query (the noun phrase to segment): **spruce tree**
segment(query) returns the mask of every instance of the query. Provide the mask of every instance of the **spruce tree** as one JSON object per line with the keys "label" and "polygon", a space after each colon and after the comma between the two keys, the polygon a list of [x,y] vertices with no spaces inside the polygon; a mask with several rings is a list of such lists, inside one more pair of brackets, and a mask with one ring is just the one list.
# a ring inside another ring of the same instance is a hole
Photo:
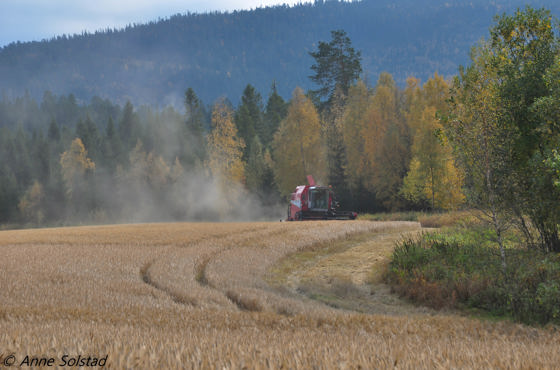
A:
{"label": "spruce tree", "polygon": [[235,122],[240,139],[241,137],[247,145],[245,148],[243,158],[246,160],[251,150],[251,145],[255,136],[261,137],[265,135],[264,129],[262,100],[260,95],[252,85],[248,84],[244,90],[241,100],[241,104],[238,109],[235,115]]}
{"label": "spruce tree", "polygon": [[271,92],[266,105],[264,116],[264,122],[265,132],[260,138],[262,143],[265,148],[269,148],[275,133],[280,125],[280,122],[286,117],[288,104],[284,100],[277,92],[276,83],[272,84]]}
{"label": "spruce tree", "polygon": [[206,113],[202,101],[198,98],[193,89],[189,87],[185,93],[185,104],[186,114],[184,135],[185,143],[180,154],[180,160],[184,165],[191,166],[200,165],[206,160],[206,141],[205,137],[206,133]]}

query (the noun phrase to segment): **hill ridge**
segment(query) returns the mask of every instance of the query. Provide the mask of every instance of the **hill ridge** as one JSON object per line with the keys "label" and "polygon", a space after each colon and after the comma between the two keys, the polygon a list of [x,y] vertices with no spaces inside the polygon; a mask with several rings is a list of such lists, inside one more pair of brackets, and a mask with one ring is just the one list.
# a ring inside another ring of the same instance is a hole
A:
{"label": "hill ridge", "polygon": [[[284,5],[243,11],[176,14],[143,24],[133,24],[121,29],[107,29],[73,36],[64,35],[38,42],[12,43],[0,49],[0,92],[9,96],[21,96],[27,91],[38,99],[47,90],[59,95],[72,93],[85,102],[95,95],[121,103],[130,100],[136,104],[169,105],[181,106],[184,91],[191,86],[207,105],[222,95],[236,104],[245,86],[250,82],[265,97],[274,81],[282,97],[288,98],[296,85],[306,89],[313,87],[308,77],[312,60],[308,53],[314,49],[319,41],[328,40],[332,29],[345,29],[356,48],[362,51],[364,78],[374,84],[380,72],[388,71],[402,87],[408,75],[425,80],[436,72],[445,76],[455,75],[458,65],[467,63],[470,47],[486,35],[494,15],[509,12],[525,4],[522,0],[482,1],[413,1],[365,0],[357,2],[342,2],[334,0],[288,6]],[[528,2],[535,7],[547,7],[556,15],[560,14],[560,6],[551,0]]]}

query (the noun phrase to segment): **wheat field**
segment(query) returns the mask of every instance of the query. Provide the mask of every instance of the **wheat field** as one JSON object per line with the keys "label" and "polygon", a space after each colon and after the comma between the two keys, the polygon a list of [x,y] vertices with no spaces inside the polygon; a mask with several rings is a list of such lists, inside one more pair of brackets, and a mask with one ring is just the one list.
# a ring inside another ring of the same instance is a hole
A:
{"label": "wheat field", "polygon": [[552,368],[560,365],[560,334],[556,327],[533,328],[508,322],[494,322],[463,317],[453,313],[411,311],[407,313],[365,314],[333,308],[319,302],[267,283],[269,271],[288,256],[327,247],[357,234],[374,235],[419,229],[418,224],[404,222],[327,221],[291,223],[191,223],[125,225],[6,231],[0,232],[0,369],[7,365],[28,367],[29,361],[54,358],[54,366],[60,366],[69,358],[106,359],[105,368],[256,368]]}

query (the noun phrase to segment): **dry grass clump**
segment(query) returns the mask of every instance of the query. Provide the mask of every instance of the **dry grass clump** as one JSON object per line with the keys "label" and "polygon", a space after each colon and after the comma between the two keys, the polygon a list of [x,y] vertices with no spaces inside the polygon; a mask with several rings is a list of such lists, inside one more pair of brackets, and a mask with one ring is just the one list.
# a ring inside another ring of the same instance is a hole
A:
{"label": "dry grass clump", "polygon": [[468,224],[472,223],[479,222],[476,215],[476,211],[456,211],[441,213],[427,214],[419,215],[418,220],[423,227],[428,228],[438,228],[451,226],[455,226],[463,224]]}
{"label": "dry grass clump", "polygon": [[107,365],[114,368],[313,368],[459,367],[466,368],[553,368],[560,362],[558,347],[560,334],[553,329],[535,329],[509,323],[490,323],[449,315],[384,316],[346,313],[272,288],[263,279],[268,269],[288,254],[323,247],[358,233],[380,233],[401,228],[403,223],[349,222],[241,223],[206,224],[200,223],[104,226],[0,232],[0,354],[12,354],[21,361],[25,355],[56,357],[58,362],[63,355],[108,356]]}
{"label": "dry grass clump", "polygon": [[358,218],[361,220],[380,221],[416,221],[420,222],[421,226],[427,228],[437,228],[462,224],[466,224],[478,222],[477,215],[478,211],[472,210],[462,210],[460,211],[453,211],[437,213],[430,213],[413,211],[407,212],[380,213],[372,214],[360,214]]}

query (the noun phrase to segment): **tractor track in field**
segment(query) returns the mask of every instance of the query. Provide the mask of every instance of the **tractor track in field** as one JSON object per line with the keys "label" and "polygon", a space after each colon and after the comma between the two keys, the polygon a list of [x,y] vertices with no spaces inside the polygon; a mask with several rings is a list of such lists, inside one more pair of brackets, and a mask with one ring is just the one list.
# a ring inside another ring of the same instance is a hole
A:
{"label": "tractor track in field", "polygon": [[[254,302],[250,304],[242,300],[234,293],[230,290],[221,289],[211,282],[207,276],[207,267],[221,255],[229,251],[238,246],[237,244],[228,243],[228,245],[216,251],[205,256],[203,260],[196,266],[196,280],[200,285],[214,290],[222,294],[241,311],[261,311],[260,305]],[[243,246],[248,247],[253,247],[260,244],[266,238],[281,234],[285,231],[279,230],[272,230],[265,233],[259,233],[256,235],[251,235],[247,238],[240,241]],[[253,231],[239,235],[254,234]],[[257,309],[253,308],[255,307],[260,307]]]}
{"label": "tractor track in field", "polygon": [[[282,273],[275,272],[276,277],[267,276],[258,290],[281,299],[290,299],[314,303],[320,306],[364,313],[398,314],[427,313],[429,309],[416,307],[400,299],[390,292],[390,288],[382,282],[381,276],[387,265],[396,241],[405,236],[421,232],[418,226],[407,225],[403,229],[397,228],[384,231],[374,231],[350,236],[326,248],[311,246],[277,261],[271,270],[277,269],[277,265],[281,265]],[[221,306],[228,302],[243,311],[261,310],[262,304],[241,299],[229,283],[226,273],[219,270],[219,265],[232,256],[232,249],[237,248],[241,251],[272,248],[265,240],[287,233],[285,229],[251,228],[237,232],[215,236],[207,239],[193,241],[184,245],[169,245],[141,267],[139,272],[140,278],[144,283],[166,294],[175,303],[197,307],[203,299],[194,298],[193,290],[203,291],[207,296],[213,296],[210,300]],[[270,280],[282,280],[281,284],[275,283]],[[162,275],[162,265],[167,267]],[[210,265],[212,270],[210,276],[208,269]]]}
{"label": "tractor track in field", "polygon": [[103,357],[111,368],[332,368],[558,368],[560,332],[556,326],[532,327],[505,320],[489,320],[451,311],[427,312],[404,301],[386,302],[383,297],[393,296],[379,279],[397,240],[405,233],[421,232],[419,224],[408,222],[322,221],[303,223],[199,223],[90,226],[63,228],[1,231],[0,238],[0,352],[17,362],[43,360],[81,354]]}
{"label": "tractor track in field", "polygon": [[[207,279],[206,269],[210,263],[222,254],[240,245],[252,247],[259,244],[265,239],[283,233],[283,230],[268,230],[264,227],[260,227],[221,235],[206,239],[202,242],[213,247],[205,249],[200,247],[202,241],[192,241],[184,245],[173,245],[168,248],[180,252],[192,251],[194,248],[204,250],[195,256],[197,260],[194,264],[193,269],[194,281],[202,288],[211,290],[223,296],[241,310],[245,311],[250,310],[229,291],[220,289]],[[189,296],[177,290],[169,287],[163,282],[159,282],[158,279],[153,277],[151,271],[154,264],[161,262],[167,258],[165,252],[160,252],[157,256],[146,263],[139,270],[140,279],[146,284],[164,293],[172,299],[175,303],[193,306],[197,306],[196,300],[186,298]],[[229,239],[233,237],[235,241],[228,241],[222,245],[218,245],[220,241]]]}
{"label": "tractor track in field", "polygon": [[370,314],[395,314],[399,315],[418,314],[432,314],[436,312],[426,307],[418,307],[400,298],[392,292],[389,286],[383,282],[383,274],[387,267],[396,242],[405,237],[416,235],[427,230],[394,231],[372,235],[364,239],[358,237],[327,252],[321,251],[314,253],[300,253],[286,257],[273,272],[269,280],[282,281],[281,285],[275,284],[277,289],[288,292],[293,295],[308,298],[334,308]]}
{"label": "tractor track in field", "polygon": [[148,285],[164,293],[172,299],[174,303],[185,305],[189,305],[194,306],[193,302],[188,301],[182,296],[175,293],[171,290],[155,281],[150,277],[149,270],[155,260],[152,260],[147,263],[140,269],[140,273],[142,281]]}

